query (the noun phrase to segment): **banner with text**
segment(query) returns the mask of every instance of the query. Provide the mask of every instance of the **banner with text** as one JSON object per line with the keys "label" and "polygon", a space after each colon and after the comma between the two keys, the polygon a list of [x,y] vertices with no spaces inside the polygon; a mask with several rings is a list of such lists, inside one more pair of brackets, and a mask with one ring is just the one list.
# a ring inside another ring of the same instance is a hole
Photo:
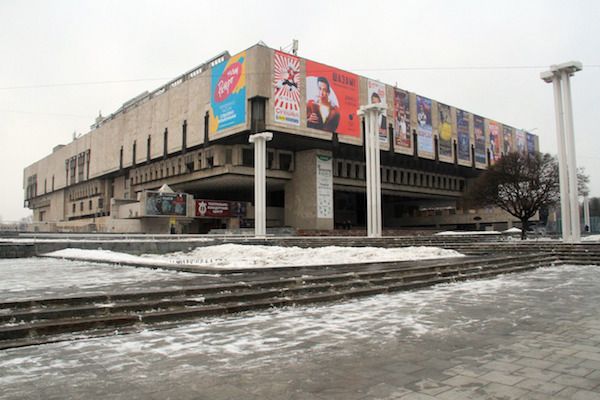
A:
{"label": "banner with text", "polygon": [[273,60],[273,95],[274,121],[280,123],[297,126],[300,126],[300,91],[299,87],[300,81],[300,59],[292,55],[275,50]]}
{"label": "banner with text", "polygon": [[439,118],[438,129],[439,160],[446,162],[454,162],[453,153],[453,145],[452,141],[453,137],[452,132],[451,115],[450,106],[444,104],[438,103],[438,112]]}
{"label": "banner with text", "polygon": [[489,121],[488,125],[490,144],[490,161],[491,165],[495,164],[499,160],[501,156],[500,131],[500,126],[497,122],[493,121]]}
{"label": "banner with text", "polygon": [[316,164],[317,192],[317,218],[333,218],[334,215],[333,210],[333,173],[332,158],[331,156],[317,155],[316,159],[317,165]]}
{"label": "banner with text", "polygon": [[485,168],[487,165],[486,142],[484,124],[484,118],[476,115],[474,117],[474,129],[475,151],[475,159],[476,167]]}
{"label": "banner with text", "polygon": [[513,128],[509,126],[504,125],[503,128],[503,154],[508,154],[514,151],[513,144]]}
{"label": "banner with text", "polygon": [[210,133],[213,134],[234,126],[245,123],[246,119],[246,80],[245,76],[246,64],[246,52],[242,52],[226,61],[216,65],[212,68],[211,81],[211,96],[210,105],[211,109],[210,118]]}
{"label": "banner with text", "polygon": [[472,166],[471,151],[471,139],[469,123],[469,114],[465,111],[457,109],[456,111],[457,137],[457,149],[458,153],[457,157],[458,161],[458,164],[465,166]]}
{"label": "banner with text", "polygon": [[[368,80],[367,84],[368,92],[368,104],[375,104],[379,103],[387,106],[386,89],[384,84],[377,81]],[[378,132],[379,140],[381,144],[389,144],[387,125],[387,109],[384,113],[379,116],[378,123]]]}
{"label": "banner with text", "polygon": [[419,96],[416,97],[417,109],[417,145],[418,155],[421,157],[433,159],[435,157],[433,144],[434,144],[432,128],[432,103],[431,99]]}
{"label": "banner with text", "polygon": [[412,154],[413,145],[412,144],[412,134],[410,120],[409,93],[396,88],[394,90],[394,151],[407,154]]}

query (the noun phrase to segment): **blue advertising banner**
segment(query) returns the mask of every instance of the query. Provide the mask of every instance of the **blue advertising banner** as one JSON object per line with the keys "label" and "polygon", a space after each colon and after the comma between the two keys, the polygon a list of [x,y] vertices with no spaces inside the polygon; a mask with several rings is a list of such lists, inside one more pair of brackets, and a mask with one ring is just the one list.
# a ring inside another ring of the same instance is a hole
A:
{"label": "blue advertising banner", "polygon": [[245,123],[246,119],[246,81],[245,77],[246,61],[246,52],[242,52],[226,61],[213,67],[211,77],[211,100],[210,105],[211,109],[209,133],[213,134],[234,126]]}
{"label": "blue advertising banner", "polygon": [[484,121],[483,117],[478,116],[474,116],[474,128],[475,150],[475,159],[476,165],[483,166],[487,166],[486,141],[484,129]]}
{"label": "blue advertising banner", "polygon": [[457,156],[459,164],[469,166],[471,163],[471,148],[469,126],[469,114],[462,110],[456,109],[457,131],[457,136],[458,142],[457,146],[458,156]]}
{"label": "blue advertising banner", "polygon": [[419,96],[416,97],[417,109],[417,145],[418,155],[422,157],[431,158],[435,156],[433,143],[434,144],[432,129],[432,103],[431,99]]}
{"label": "blue advertising banner", "polygon": [[527,147],[527,152],[530,153],[535,153],[536,149],[535,148],[535,135],[534,135],[530,133],[526,133]]}

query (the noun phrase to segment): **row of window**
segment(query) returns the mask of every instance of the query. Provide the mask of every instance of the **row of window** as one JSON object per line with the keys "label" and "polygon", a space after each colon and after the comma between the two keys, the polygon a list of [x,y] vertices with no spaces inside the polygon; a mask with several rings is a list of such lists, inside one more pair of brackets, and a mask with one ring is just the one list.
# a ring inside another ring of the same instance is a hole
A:
{"label": "row of window", "polygon": [[[408,170],[386,167],[381,167],[381,179],[382,183],[391,183],[396,184],[455,191],[464,191],[464,179],[453,177]],[[366,167],[365,163],[347,161],[345,160],[335,160],[334,177],[338,177],[364,180],[366,176]]]}
{"label": "row of window", "polygon": [[90,197],[98,195],[100,191],[99,188],[99,182],[95,182],[91,183],[88,183],[84,185],[80,185],[79,187],[69,190],[68,195],[68,199],[71,201]]}
{"label": "row of window", "polygon": [[[72,214],[76,214],[78,207],[80,213],[86,211],[84,206],[86,202],[82,201],[78,201],[80,202],[73,202],[72,205]],[[97,208],[98,210],[102,210],[104,205],[103,204],[104,200],[101,196],[97,201]],[[88,205],[87,211],[92,211],[94,210],[93,199],[90,199],[87,201]]]}

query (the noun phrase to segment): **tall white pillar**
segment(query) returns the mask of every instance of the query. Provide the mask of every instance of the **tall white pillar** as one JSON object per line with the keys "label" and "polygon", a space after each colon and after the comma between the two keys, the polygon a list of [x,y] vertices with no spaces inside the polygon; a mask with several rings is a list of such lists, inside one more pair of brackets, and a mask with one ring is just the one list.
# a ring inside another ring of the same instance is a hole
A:
{"label": "tall white pillar", "polygon": [[370,237],[381,237],[382,233],[381,191],[380,152],[378,127],[379,123],[379,116],[386,110],[386,106],[380,103],[376,103],[360,107],[358,114],[364,117],[365,125],[365,143],[366,165],[367,216],[367,235]]}
{"label": "tall white pillar", "polygon": [[572,239],[575,242],[579,242],[581,238],[580,217],[579,211],[578,188],[576,154],[574,135],[574,129],[572,107],[570,81],[569,77],[571,72],[562,69],[561,74],[561,79],[563,87],[564,99],[564,105],[563,103],[565,122],[565,134],[567,145],[567,159],[569,178],[569,202],[571,219]]}
{"label": "tall white pillar", "polygon": [[249,136],[249,142],[254,144],[254,174],[255,178],[254,191],[254,201],[255,237],[260,238],[266,237],[266,141],[272,140],[273,133],[269,132],[264,132]]}
{"label": "tall white pillar", "polygon": [[591,231],[591,222],[589,206],[589,198],[586,194],[584,197],[583,209],[584,213],[584,222],[585,226],[587,226],[589,230],[585,231],[588,233],[592,232]]}

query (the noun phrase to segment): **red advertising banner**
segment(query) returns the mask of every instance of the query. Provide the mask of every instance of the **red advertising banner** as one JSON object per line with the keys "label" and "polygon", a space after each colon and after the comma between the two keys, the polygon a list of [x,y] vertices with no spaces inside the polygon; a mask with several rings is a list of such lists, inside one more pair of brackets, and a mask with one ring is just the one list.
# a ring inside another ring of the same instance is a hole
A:
{"label": "red advertising banner", "polygon": [[195,216],[202,218],[226,218],[239,216],[245,212],[245,204],[239,202],[235,202],[214,200],[209,200],[197,199],[195,202]]}
{"label": "red advertising banner", "polygon": [[306,127],[360,138],[360,126],[357,111],[359,107],[359,79],[357,75],[321,64],[306,60],[306,67],[307,123]]}

